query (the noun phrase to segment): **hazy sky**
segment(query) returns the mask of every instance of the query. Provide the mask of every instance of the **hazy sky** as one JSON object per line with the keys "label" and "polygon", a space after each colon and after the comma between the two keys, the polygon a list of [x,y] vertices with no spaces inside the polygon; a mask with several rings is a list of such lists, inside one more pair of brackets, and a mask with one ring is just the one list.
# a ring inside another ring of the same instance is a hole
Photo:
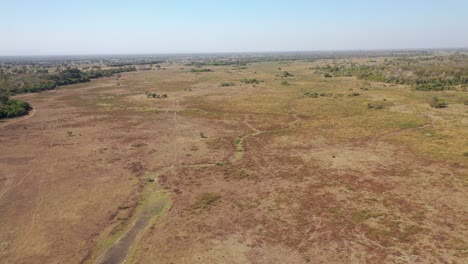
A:
{"label": "hazy sky", "polygon": [[200,0],[161,0],[78,0],[72,1],[54,0],[0,0],[0,55],[65,54],[169,53],[206,52],[298,51],[377,49],[468,47],[468,0],[347,0],[283,0],[279,1],[253,0],[218,1]]}

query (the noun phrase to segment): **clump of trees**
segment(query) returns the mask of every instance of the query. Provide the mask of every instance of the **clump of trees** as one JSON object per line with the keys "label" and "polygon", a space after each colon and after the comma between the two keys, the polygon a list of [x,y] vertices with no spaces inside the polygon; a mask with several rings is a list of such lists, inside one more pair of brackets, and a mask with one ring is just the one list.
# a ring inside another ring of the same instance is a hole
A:
{"label": "clump of trees", "polygon": [[465,87],[468,85],[468,56],[463,54],[457,54],[448,56],[443,55],[430,57],[398,57],[381,61],[370,60],[362,63],[350,62],[335,63],[321,67],[315,67],[310,69],[316,69],[316,73],[323,74],[324,77],[349,77],[354,76],[360,79],[370,81],[381,82],[391,84],[400,84],[411,85],[418,91],[437,91],[454,89],[458,86]]}
{"label": "clump of trees", "polygon": [[167,94],[158,95],[158,94],[146,91],[145,93],[148,99],[149,98],[158,98],[162,99],[164,98],[168,98]]}
{"label": "clump of trees", "polygon": [[27,114],[32,108],[29,103],[22,101],[18,99],[12,99],[10,98],[6,95],[0,95],[0,119],[5,118],[10,118],[19,116]]}
{"label": "clump of trees", "polygon": [[[112,67],[119,67],[133,65],[147,65],[160,64],[165,62],[161,60],[152,60],[134,61],[130,60],[128,61],[119,61],[106,63],[107,66]],[[160,65],[156,65],[156,67],[160,68]]]}
{"label": "clump of trees", "polygon": [[246,84],[259,84],[260,82],[260,81],[254,78],[247,78],[240,81]]}
{"label": "clump of trees", "polygon": [[446,88],[443,84],[438,82],[433,82],[435,83],[426,83],[417,85],[415,89],[419,91],[441,91],[446,89]]}
{"label": "clump of trees", "polygon": [[193,68],[192,67],[191,72],[197,73],[208,72],[212,72],[212,71],[211,69],[203,68]]}
{"label": "clump of trees", "polygon": [[304,95],[311,98],[326,97],[331,97],[334,95],[331,93],[324,93],[310,92],[306,92]]}
{"label": "clump of trees", "polygon": [[124,72],[137,71],[136,67],[131,66],[129,67],[124,67],[107,69],[93,68],[88,71],[83,71],[77,68],[70,68],[63,70],[59,70],[54,73],[50,73],[47,71],[38,71],[34,73],[27,73],[15,75],[7,74],[2,74],[0,81],[0,93],[3,93],[11,95],[23,93],[27,93],[38,92],[55,89],[59,86],[64,85],[79,83],[89,82],[91,79],[103,77],[107,77]]}

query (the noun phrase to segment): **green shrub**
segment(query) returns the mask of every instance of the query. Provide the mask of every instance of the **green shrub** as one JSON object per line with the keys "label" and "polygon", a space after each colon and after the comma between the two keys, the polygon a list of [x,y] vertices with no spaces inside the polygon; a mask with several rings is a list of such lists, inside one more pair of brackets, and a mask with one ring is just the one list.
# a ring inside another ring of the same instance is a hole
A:
{"label": "green shrub", "polygon": [[197,68],[192,68],[191,71],[192,72],[198,73],[203,72],[212,72],[212,71],[211,69]]}
{"label": "green shrub", "polygon": [[417,85],[416,88],[417,91],[441,91],[446,89],[441,83],[435,82],[437,83],[426,83]]}
{"label": "green shrub", "polygon": [[3,118],[10,118],[19,116],[27,114],[32,108],[31,107],[29,103],[22,101],[18,99],[11,99],[4,95],[0,96],[0,119]]}
{"label": "green shrub", "polygon": [[367,76],[366,80],[380,82],[385,82],[387,81],[385,77],[381,75],[376,74],[372,74],[368,76]]}
{"label": "green shrub", "polygon": [[285,81],[283,81],[282,80],[281,85],[285,86],[289,85],[289,82]]}
{"label": "green shrub", "polygon": [[306,92],[305,95],[306,96],[313,98],[318,98],[318,93],[314,92]]}
{"label": "green shrub", "polygon": [[444,108],[448,106],[446,102],[442,99],[437,98],[439,97],[434,97],[429,101],[429,105],[433,108]]}
{"label": "green shrub", "polygon": [[379,109],[383,109],[384,107],[384,105],[378,102],[373,102],[375,103],[366,103],[367,108],[370,109],[378,110]]}
{"label": "green shrub", "polygon": [[220,87],[224,87],[235,86],[235,83],[233,82],[222,82],[220,85]]}
{"label": "green shrub", "polygon": [[240,81],[246,84],[259,84],[260,82],[260,81],[254,78],[248,78],[247,80],[247,78]]}
{"label": "green shrub", "polygon": [[287,78],[288,77],[292,77],[295,76],[287,71],[284,71],[282,76]]}

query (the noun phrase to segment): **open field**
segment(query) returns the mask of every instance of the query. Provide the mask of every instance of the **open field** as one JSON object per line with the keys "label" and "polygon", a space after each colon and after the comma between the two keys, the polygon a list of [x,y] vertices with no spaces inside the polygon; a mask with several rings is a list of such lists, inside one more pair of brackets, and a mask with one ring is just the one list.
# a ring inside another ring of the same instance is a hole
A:
{"label": "open field", "polygon": [[[249,63],[245,66],[204,66],[212,72],[191,72],[192,67],[174,63],[163,63],[164,69],[127,72],[41,93],[16,96],[35,107],[30,118],[0,122],[0,263],[117,263],[123,261],[131,263],[463,263],[468,257],[468,117],[467,92],[462,90],[418,91],[405,84],[387,84],[350,77],[326,77],[312,69],[326,66],[331,60],[320,59],[311,61]],[[428,102],[434,95],[444,99],[449,107],[439,109],[430,107]],[[147,98],[146,91],[165,95],[169,98]]]}

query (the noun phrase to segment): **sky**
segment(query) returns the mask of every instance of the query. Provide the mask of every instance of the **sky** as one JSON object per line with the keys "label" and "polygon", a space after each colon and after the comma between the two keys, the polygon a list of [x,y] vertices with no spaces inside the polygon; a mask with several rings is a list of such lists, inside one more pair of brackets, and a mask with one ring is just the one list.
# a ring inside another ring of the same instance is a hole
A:
{"label": "sky", "polygon": [[445,48],[468,48],[468,0],[326,0],[269,0],[237,0],[233,1],[197,0],[126,0],[77,0],[73,1],[53,0],[0,0],[0,55],[138,54],[188,53],[249,52],[302,51],[392,49]]}

